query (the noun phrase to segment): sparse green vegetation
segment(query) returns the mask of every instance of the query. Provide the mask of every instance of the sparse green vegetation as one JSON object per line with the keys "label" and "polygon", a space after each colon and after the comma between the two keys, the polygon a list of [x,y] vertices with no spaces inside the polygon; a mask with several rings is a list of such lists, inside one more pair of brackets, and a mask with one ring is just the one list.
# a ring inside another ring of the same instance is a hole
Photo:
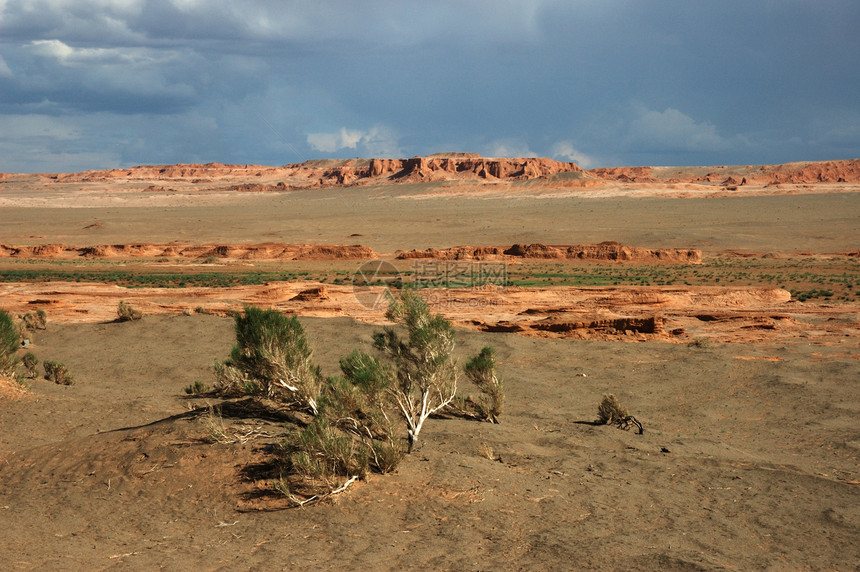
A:
{"label": "sparse green vegetation", "polygon": [[197,380],[185,387],[185,393],[189,395],[200,395],[208,393],[210,390],[209,386],[205,384],[199,380]]}
{"label": "sparse green vegetation", "polygon": [[301,325],[295,316],[288,317],[274,310],[264,310],[251,306],[245,308],[245,313],[235,316],[236,345],[232,350],[230,358],[217,369],[218,378],[215,389],[225,395],[248,394],[261,394],[268,398],[305,409],[315,415],[318,411],[318,402],[324,381],[319,369],[311,360],[312,353]]}
{"label": "sparse green vegetation", "polygon": [[465,402],[473,406],[476,410],[478,416],[493,423],[499,423],[499,417],[502,412],[504,400],[504,390],[502,382],[498,379],[495,369],[495,350],[490,346],[485,346],[478,355],[467,362],[464,368],[466,375],[478,388],[482,394],[479,398],[466,397]]}
{"label": "sparse green vegetation", "polygon": [[[407,452],[412,450],[428,417],[443,412],[458,414],[456,409],[448,411],[457,394],[458,367],[453,355],[455,330],[443,316],[431,314],[425,301],[414,291],[407,290],[390,300],[387,316],[405,331],[405,336],[393,327],[374,334],[374,345],[383,359],[355,350],[340,360],[341,375],[325,378],[313,362],[311,349],[299,320],[274,311],[250,307],[235,317],[237,342],[229,359],[216,365],[216,393],[224,397],[248,396],[304,416],[298,428],[287,429],[287,436],[274,447],[281,473],[272,488],[284,494],[293,505],[301,505],[335,494],[370,472],[387,473],[393,471]],[[489,346],[466,364],[465,372],[485,396],[471,402],[477,413],[470,417],[498,421],[503,401],[502,386],[495,373],[495,352]],[[211,426],[219,431],[214,441],[225,442],[227,431],[221,418],[210,412],[209,439],[213,440]],[[186,393],[195,394],[197,387],[187,386]]]}
{"label": "sparse green vegetation", "polygon": [[14,374],[19,362],[16,353],[21,344],[21,339],[18,327],[10,314],[3,310],[0,310],[0,375],[12,377]]}
{"label": "sparse green vegetation", "polygon": [[37,356],[32,352],[27,352],[22,359],[22,363],[25,368],[27,377],[31,378],[35,378],[37,375],[37,370],[36,368],[39,362]]}
{"label": "sparse green vegetation", "polygon": [[810,299],[821,298],[828,300],[832,298],[834,294],[832,290],[824,289],[796,290],[793,289],[790,291],[793,298],[800,302],[804,302]]}
{"label": "sparse green vegetation", "polygon": [[[770,286],[803,292],[815,289],[832,292],[831,302],[855,300],[854,287],[860,277],[860,260],[847,256],[817,257],[757,257],[713,256],[705,258],[701,264],[626,264],[573,261],[526,260],[507,266],[505,274],[506,284],[512,286],[560,286],[651,285],[664,286],[673,285]],[[0,270],[0,281],[13,282],[76,281],[115,284],[127,287],[161,287],[170,288],[193,287],[225,287],[263,284],[269,282],[304,279],[337,284],[350,283],[355,269],[355,261],[299,262],[278,263],[261,261],[250,265],[217,264],[200,273],[200,265],[166,271],[163,267],[142,265],[132,270],[122,262],[90,261],[31,261],[4,261]],[[415,280],[415,287],[423,286],[412,271],[411,263],[397,262],[406,285]],[[454,279],[433,285],[456,287],[471,285],[471,278],[465,276],[462,280]],[[386,281],[379,279],[367,285],[391,285]]]}
{"label": "sparse green vegetation", "polygon": [[60,362],[49,360],[45,360],[43,364],[46,379],[60,385],[72,385],[76,382],[69,372],[66,366]]}

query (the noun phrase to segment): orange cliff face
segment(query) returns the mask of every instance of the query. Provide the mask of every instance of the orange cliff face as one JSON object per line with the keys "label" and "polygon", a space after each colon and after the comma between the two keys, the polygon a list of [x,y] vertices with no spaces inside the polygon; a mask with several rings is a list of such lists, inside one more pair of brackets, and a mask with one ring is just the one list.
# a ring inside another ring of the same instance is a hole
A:
{"label": "orange cliff face", "polygon": [[384,178],[400,182],[450,180],[477,178],[488,180],[496,179],[505,180],[524,180],[553,175],[562,172],[579,172],[583,171],[574,163],[568,163],[542,158],[487,158],[470,154],[443,155],[405,159],[371,159],[368,164],[345,165],[325,172],[322,179],[334,179],[341,184],[354,183],[362,179],[375,179]]}
{"label": "orange cliff face", "polygon": [[[213,189],[228,191],[262,192],[334,187],[429,182],[445,182],[470,184],[497,183],[542,179],[549,184],[563,186],[591,187],[609,184],[622,185],[626,188],[647,188],[656,184],[690,184],[735,190],[739,187],[777,187],[781,185],[860,184],[860,160],[801,162],[783,164],[685,167],[622,167],[600,168],[583,171],[577,164],[545,158],[489,158],[471,153],[447,153],[402,159],[324,159],[280,166],[205,164],[156,165],[62,174],[20,175],[0,173],[0,181],[10,184],[40,179],[49,184],[68,183],[151,184],[145,191],[163,191]],[[573,173],[580,176],[560,178],[555,175]]]}
{"label": "orange cliff face", "polygon": [[196,179],[202,182],[217,179],[284,178],[324,186],[370,183],[478,179],[521,180],[549,176],[563,172],[582,172],[578,165],[544,158],[486,158],[476,154],[462,153],[398,159],[313,160],[277,167],[254,165],[228,165],[217,163],[142,166],[67,174],[50,174],[44,175],[58,182],[79,182],[118,179],[143,180],[169,180]]}

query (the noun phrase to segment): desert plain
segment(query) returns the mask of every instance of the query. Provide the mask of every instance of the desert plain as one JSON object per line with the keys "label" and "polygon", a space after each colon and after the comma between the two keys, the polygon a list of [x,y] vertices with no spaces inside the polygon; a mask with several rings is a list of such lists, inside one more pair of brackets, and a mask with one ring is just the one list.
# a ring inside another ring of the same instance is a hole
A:
{"label": "desert plain", "polygon": [[[860,563],[860,242],[860,161],[840,161],[767,166],[653,167],[583,171],[574,165],[539,159],[486,159],[468,153],[401,160],[312,161],[288,166],[175,165],[68,174],[0,174],[0,307],[16,316],[42,309],[48,321],[22,350],[66,364],[76,383],[59,386],[39,377],[0,387],[0,553],[10,570],[188,569],[715,570],[856,569]],[[417,447],[391,475],[373,475],[328,500],[292,509],[274,489],[268,446],[290,427],[276,410],[254,417],[234,399],[184,393],[193,384],[213,385],[213,363],[225,359],[234,343],[233,314],[249,304],[299,315],[324,374],[337,374],[339,358],[355,348],[371,351],[371,335],[385,324],[385,291],[411,282],[457,329],[457,356],[464,359],[486,345],[495,347],[507,398],[500,425],[441,416],[429,420]],[[616,394],[644,426],[644,434],[595,424],[598,402],[607,392]],[[209,443],[206,422],[210,404],[219,406],[230,442]],[[115,321],[120,300],[144,312],[141,320]]]}

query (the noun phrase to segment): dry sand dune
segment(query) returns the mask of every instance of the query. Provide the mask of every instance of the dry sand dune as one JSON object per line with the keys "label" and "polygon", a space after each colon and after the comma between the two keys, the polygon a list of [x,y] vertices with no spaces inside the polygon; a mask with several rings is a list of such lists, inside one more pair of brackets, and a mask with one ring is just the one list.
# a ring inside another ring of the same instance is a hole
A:
{"label": "dry sand dune", "polygon": [[[0,382],[0,552],[8,569],[511,569],[707,570],[724,569],[855,569],[860,561],[860,308],[856,299],[860,167],[856,160],[767,166],[642,167],[584,172],[572,164],[539,159],[495,160],[467,153],[399,160],[315,161],[288,166],[174,165],[55,175],[0,174],[0,271],[146,271],[165,267],[194,273],[213,257],[225,272],[328,267],[379,257],[393,262],[503,260],[519,266],[538,260],[624,269],[652,263],[748,272],[738,261],[778,261],[785,273],[851,283],[841,301],[818,298],[803,301],[770,282],[734,287],[717,284],[486,287],[424,290],[432,307],[456,323],[460,361],[487,344],[495,346],[508,397],[500,425],[445,418],[430,419],[418,447],[391,476],[372,475],[332,501],[290,510],[270,486],[276,475],[266,445],[283,437],[286,415],[236,400],[186,397],[182,389],[195,382],[213,384],[213,363],[227,357],[234,342],[230,313],[249,303],[300,315],[324,374],[338,373],[338,359],[354,348],[370,349],[370,337],[384,321],[383,288],[302,280],[223,288],[126,288],[111,284],[59,281],[0,282],[0,307],[17,314],[44,309],[48,328],[34,333],[28,351],[66,364],[77,382],[67,387],[34,378],[28,391]],[[614,392],[644,425],[644,435],[593,424],[601,395]],[[216,445],[206,442],[207,404],[220,404],[227,432],[248,438]],[[140,321],[114,322],[120,299],[144,311]],[[837,258],[829,274],[816,274],[819,261]]]}

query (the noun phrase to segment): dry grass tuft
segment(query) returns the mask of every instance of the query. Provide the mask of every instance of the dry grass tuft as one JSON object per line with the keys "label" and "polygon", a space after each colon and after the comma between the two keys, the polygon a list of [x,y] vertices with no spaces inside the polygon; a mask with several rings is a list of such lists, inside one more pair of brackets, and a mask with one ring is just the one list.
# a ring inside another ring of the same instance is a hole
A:
{"label": "dry grass tuft", "polygon": [[45,360],[43,364],[46,379],[60,385],[72,385],[76,382],[69,372],[67,367],[63,364],[59,362],[51,360]]}
{"label": "dry grass tuft", "polygon": [[129,304],[125,303],[124,301],[120,301],[117,310],[117,321],[122,322],[127,321],[140,320],[143,316],[143,312]]}
{"label": "dry grass tuft", "polygon": [[25,328],[30,331],[43,330],[47,328],[47,320],[46,311],[39,309],[34,312],[28,312],[21,316],[21,319]]}
{"label": "dry grass tuft", "polygon": [[478,449],[478,453],[483,457],[491,461],[495,461],[499,460],[499,458],[495,451],[493,447],[485,442],[481,442]]}
{"label": "dry grass tuft", "polygon": [[633,425],[637,426],[641,435],[644,431],[642,425],[636,418],[629,414],[628,410],[622,406],[614,394],[606,394],[603,398],[598,407],[598,418],[596,422],[600,424],[615,425],[622,429],[627,429]]}
{"label": "dry grass tuft", "polygon": [[14,378],[0,374],[0,399],[4,399],[15,400],[29,394],[27,388]]}

